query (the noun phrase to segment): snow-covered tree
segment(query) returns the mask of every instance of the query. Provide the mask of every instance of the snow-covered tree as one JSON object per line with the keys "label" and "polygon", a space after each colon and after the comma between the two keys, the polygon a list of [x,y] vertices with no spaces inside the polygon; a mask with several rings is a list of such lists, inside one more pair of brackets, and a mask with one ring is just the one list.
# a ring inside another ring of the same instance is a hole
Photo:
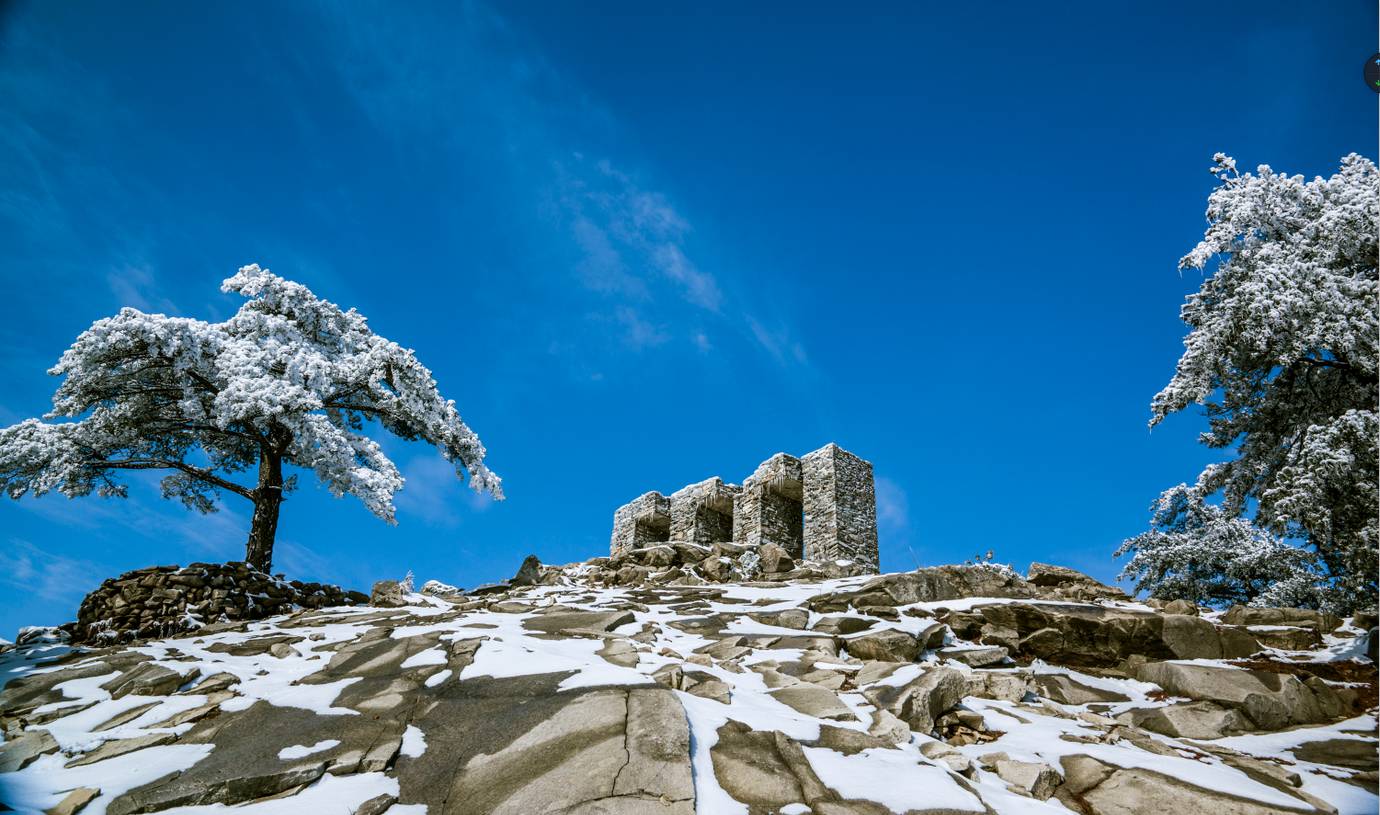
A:
{"label": "snow-covered tree", "polygon": [[59,423],[30,419],[0,431],[0,486],[12,499],[55,491],[71,496],[127,496],[118,474],[128,470],[169,470],[161,482],[163,494],[203,513],[216,510],[216,498],[227,492],[254,504],[245,560],[262,571],[270,571],[281,502],[297,479],[284,477],[285,464],[309,469],[337,496],[354,495],[376,516],[395,523],[393,497],[405,479],[365,431],[380,427],[404,439],[431,443],[475,489],[502,498],[500,479],[484,465],[485,449],[412,351],[373,333],[362,315],[316,297],[308,288],[249,264],[223,283],[222,290],[249,298],[234,316],[220,324],[123,309],[116,316],[99,320],[77,338],[50,373],[63,378],[46,419],[70,419]]}
{"label": "snow-covered tree", "polygon": [[[1220,493],[1223,518],[1236,518],[1254,509],[1254,524],[1265,532],[1303,544],[1318,557],[1325,580],[1341,591],[1345,603],[1375,603],[1380,469],[1377,372],[1377,227],[1380,221],[1380,180],[1374,162],[1353,153],[1342,160],[1339,172],[1327,179],[1281,175],[1262,165],[1255,174],[1238,174],[1233,158],[1217,154],[1213,170],[1220,184],[1209,197],[1205,238],[1180,261],[1180,269],[1214,270],[1182,308],[1181,317],[1191,327],[1173,379],[1153,400],[1151,426],[1194,403],[1204,406],[1209,426],[1200,441],[1212,448],[1236,447],[1235,458],[1206,467],[1192,488],[1199,501]],[[1149,543],[1140,537],[1126,543],[1132,552]],[[1203,540],[1232,541],[1233,535],[1209,535]]]}
{"label": "snow-covered tree", "polygon": [[1324,575],[1317,554],[1286,542],[1246,520],[1205,502],[1194,487],[1181,484],[1165,492],[1155,503],[1150,530],[1124,542],[1115,555],[1132,554],[1119,577],[1136,580],[1136,591],[1146,590],[1151,598],[1184,599],[1207,605],[1247,604],[1315,607],[1332,605],[1332,599],[1324,587]]}

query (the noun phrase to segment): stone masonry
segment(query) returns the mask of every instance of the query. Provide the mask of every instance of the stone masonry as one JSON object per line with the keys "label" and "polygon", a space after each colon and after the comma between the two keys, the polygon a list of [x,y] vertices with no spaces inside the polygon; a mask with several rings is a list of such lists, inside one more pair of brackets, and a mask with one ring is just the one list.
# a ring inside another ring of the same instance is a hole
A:
{"label": "stone masonry", "polygon": [[875,491],[870,463],[832,443],[799,458],[781,452],[764,461],[739,487],[715,477],[685,487],[667,497],[658,492],[648,492],[616,510],[610,552],[613,556],[660,542],[707,544],[731,542],[757,547],[768,542],[780,546],[791,557],[817,561],[850,560],[874,572],[879,568]]}
{"label": "stone masonry", "polygon": [[872,468],[870,463],[832,443],[801,458],[804,482],[805,558],[816,561],[847,559],[866,564],[873,572],[878,570],[878,540],[875,491]]}
{"label": "stone masonry", "polygon": [[653,491],[644,494],[618,509],[615,514],[611,553],[617,553],[643,547],[651,543],[669,540],[671,527],[671,507],[669,499],[658,492]]}
{"label": "stone masonry", "polygon": [[742,489],[734,485],[725,484],[718,476],[686,487],[670,495],[670,540],[709,544],[733,539],[734,504]]}

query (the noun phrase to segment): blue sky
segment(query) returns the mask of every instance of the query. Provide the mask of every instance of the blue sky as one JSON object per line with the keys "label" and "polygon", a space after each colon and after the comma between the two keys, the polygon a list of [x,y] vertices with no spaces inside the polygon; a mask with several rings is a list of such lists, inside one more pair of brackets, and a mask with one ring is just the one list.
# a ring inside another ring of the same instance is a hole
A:
{"label": "blue sky", "polygon": [[[1112,578],[1118,541],[1145,528],[1150,500],[1213,458],[1195,444],[1201,418],[1179,415],[1150,434],[1148,400],[1170,377],[1184,331],[1177,308],[1200,281],[1174,266],[1201,234],[1213,152],[1307,176],[1330,173],[1348,151],[1375,156],[1375,99],[1360,79],[1377,21],[1373,3],[947,4],[881,4],[843,18],[836,5],[719,3],[142,4],[9,3],[0,22],[0,220],[5,297],[0,302],[0,423],[44,413],[56,383],[45,371],[84,327],[123,306],[221,320],[240,305],[217,288],[240,265],[255,261],[369,317],[376,331],[414,349],[483,440],[510,496],[501,505],[475,499],[432,451],[393,441],[387,447],[408,478],[394,528],[309,483],[284,506],[276,566],[292,575],[361,587],[408,571],[466,586],[509,575],[529,551],[548,563],[580,560],[606,551],[612,510],[646,489],[670,490],[717,473],[736,482],[778,449],[801,454],[833,439],[875,463],[884,569],[962,560],[991,547],[1002,562],[1054,561]],[[79,598],[105,577],[143,565],[240,558],[249,510],[238,498],[210,518],[158,499],[154,480],[138,480],[127,501],[49,497],[0,502],[0,632],[73,619]]]}

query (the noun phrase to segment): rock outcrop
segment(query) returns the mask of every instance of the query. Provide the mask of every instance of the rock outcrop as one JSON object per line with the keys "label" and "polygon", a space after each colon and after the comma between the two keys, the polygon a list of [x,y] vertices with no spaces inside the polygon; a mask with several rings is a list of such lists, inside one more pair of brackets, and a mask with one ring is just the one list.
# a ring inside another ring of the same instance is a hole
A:
{"label": "rock outcrop", "polygon": [[[1362,654],[1366,620],[1311,619],[1288,609],[1275,616],[1141,605],[1073,571],[1041,565],[1026,576],[991,565],[936,567],[903,574],[829,577],[794,563],[795,577],[762,583],[609,579],[624,568],[680,569],[686,543],[629,552],[615,569],[599,562],[555,567],[527,561],[516,579],[466,592],[441,584],[422,594],[380,585],[374,607],[297,607],[253,622],[243,619],[127,645],[74,646],[52,632],[32,631],[0,657],[0,811],[127,814],[235,810],[251,815],[297,812],[410,815],[719,813],[847,815],[1076,812],[1086,815],[1156,815],[1203,812],[1243,815],[1314,815],[1373,812],[1376,806],[1376,666]],[[1262,626],[1306,628],[1323,642],[1307,652],[1262,648],[1251,635]]]}

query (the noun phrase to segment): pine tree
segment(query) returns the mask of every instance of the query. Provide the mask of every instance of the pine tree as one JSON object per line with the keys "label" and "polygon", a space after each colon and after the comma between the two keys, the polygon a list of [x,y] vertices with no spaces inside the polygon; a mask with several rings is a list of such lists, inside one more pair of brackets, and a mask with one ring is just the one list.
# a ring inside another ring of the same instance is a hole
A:
{"label": "pine tree", "polygon": [[163,470],[162,495],[203,513],[217,510],[217,499],[226,492],[252,502],[253,512],[245,559],[261,571],[269,572],[281,504],[297,479],[283,474],[286,464],[308,469],[336,496],[353,495],[380,519],[395,523],[394,493],[403,487],[403,476],[366,432],[379,429],[435,446],[475,488],[502,498],[500,479],[484,465],[485,449],[412,351],[371,332],[363,315],[318,298],[307,288],[249,264],[223,283],[222,290],[249,298],[234,316],[220,324],[123,309],[115,316],[97,321],[77,338],[50,373],[63,378],[46,419],[69,419],[55,423],[29,419],[0,431],[0,487],[12,498],[57,491],[68,496],[127,496],[119,473],[130,470]]}
{"label": "pine tree", "polygon": [[[1203,405],[1209,426],[1200,441],[1215,449],[1235,448],[1235,457],[1206,467],[1191,488],[1176,487],[1161,497],[1160,507],[1181,504],[1186,488],[1193,504],[1219,496],[1221,517],[1232,520],[1253,511],[1253,523],[1263,533],[1300,543],[1318,558],[1318,596],[1338,596],[1342,604],[1371,605],[1375,602],[1380,474],[1377,369],[1377,230],[1380,194],[1375,163],[1353,153],[1342,160],[1339,172],[1328,179],[1280,175],[1263,165],[1254,173],[1238,174],[1234,160],[1218,153],[1213,170],[1220,184],[1209,197],[1205,238],[1180,261],[1180,269],[1213,270],[1180,312],[1190,329],[1173,379],[1153,400],[1151,426],[1192,404]],[[1120,552],[1143,552],[1154,537],[1128,540]],[[1201,540],[1226,545],[1240,536],[1211,534]],[[1200,527],[1190,524],[1172,534],[1191,535]],[[1155,569],[1147,586],[1156,588]]]}

